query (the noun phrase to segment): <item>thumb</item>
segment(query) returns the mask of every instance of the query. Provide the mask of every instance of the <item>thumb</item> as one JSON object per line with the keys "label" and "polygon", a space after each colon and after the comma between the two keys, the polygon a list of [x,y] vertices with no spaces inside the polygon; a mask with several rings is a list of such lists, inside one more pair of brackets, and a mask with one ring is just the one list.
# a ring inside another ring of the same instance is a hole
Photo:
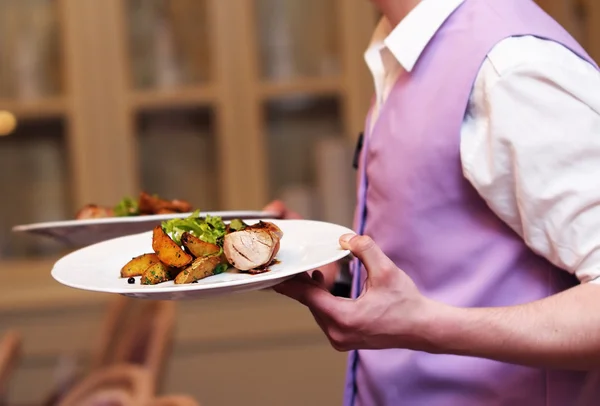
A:
{"label": "thumb", "polygon": [[397,275],[399,271],[398,267],[385,254],[375,242],[370,237],[351,234],[345,234],[340,239],[341,248],[350,250],[354,256],[358,258],[363,264],[367,270],[368,276],[372,283],[387,284],[390,280],[389,278]]}

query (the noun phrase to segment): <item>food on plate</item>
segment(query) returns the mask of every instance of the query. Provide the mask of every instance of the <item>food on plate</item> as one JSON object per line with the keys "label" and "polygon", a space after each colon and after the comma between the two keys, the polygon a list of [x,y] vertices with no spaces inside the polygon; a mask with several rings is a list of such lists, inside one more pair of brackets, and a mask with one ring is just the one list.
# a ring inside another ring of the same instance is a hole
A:
{"label": "food on plate", "polygon": [[192,212],[192,208],[191,204],[183,200],[164,200],[155,195],[153,196],[145,192],[142,192],[139,197],[138,204],[139,214],[159,214],[182,213]]}
{"label": "food on plate", "polygon": [[139,207],[139,202],[129,197],[124,197],[113,209],[113,216],[121,217],[136,216],[140,214]]}
{"label": "food on plate", "polygon": [[155,195],[151,195],[145,192],[141,192],[137,200],[127,197],[123,198],[115,207],[105,207],[94,204],[88,204],[81,208],[76,214],[76,219],[84,219],[133,216],[163,214],[186,213],[193,211],[193,208],[189,202],[182,200],[165,200]]}
{"label": "food on plate", "polygon": [[141,284],[152,285],[171,280],[176,273],[176,269],[174,269],[161,262],[159,262],[152,265],[147,269],[144,272],[141,279]]}
{"label": "food on plate", "polygon": [[115,216],[113,208],[102,207],[94,204],[88,204],[83,207],[78,211],[76,215],[76,219],[89,219],[102,218],[113,217]]}
{"label": "food on plate", "polygon": [[209,256],[196,258],[192,263],[177,275],[174,281],[175,284],[184,284],[191,283],[198,280],[203,279],[214,274],[217,267],[222,264],[226,264],[226,261],[219,255],[211,255]]}
{"label": "food on plate", "polygon": [[279,251],[282,232],[274,223],[260,221],[253,225],[247,225],[241,220],[237,219],[225,224],[220,217],[212,216],[200,217],[197,210],[191,216],[164,221],[153,229],[152,238],[152,253],[145,253],[130,260],[121,270],[121,278],[129,278],[127,283],[133,283],[130,278],[141,276],[140,283],[146,285],[153,285],[172,280],[177,284],[189,284],[205,278],[225,272],[231,266],[243,272],[254,274],[268,271],[268,266],[275,262],[275,257]]}
{"label": "food on plate", "polygon": [[160,261],[157,255],[153,253],[149,253],[147,254],[143,254],[136,257],[129,261],[121,270],[121,277],[126,278],[138,276],[142,276],[143,272],[152,265]]}
{"label": "food on plate", "polygon": [[194,236],[189,232],[184,232],[181,237],[181,242],[183,246],[189,253],[195,257],[204,257],[209,255],[216,254],[220,253],[221,248],[217,244],[213,243],[206,242]]}
{"label": "food on plate", "polygon": [[280,241],[283,235],[280,229],[274,224],[261,221],[254,225],[245,227],[239,230],[231,232],[225,235],[223,246],[224,253],[229,263],[236,268],[243,271],[259,272],[271,264],[280,247]]}
{"label": "food on plate", "polygon": [[153,229],[152,248],[162,263],[175,268],[180,268],[190,263],[194,259],[191,255],[187,253],[167,235],[160,225],[158,225]]}

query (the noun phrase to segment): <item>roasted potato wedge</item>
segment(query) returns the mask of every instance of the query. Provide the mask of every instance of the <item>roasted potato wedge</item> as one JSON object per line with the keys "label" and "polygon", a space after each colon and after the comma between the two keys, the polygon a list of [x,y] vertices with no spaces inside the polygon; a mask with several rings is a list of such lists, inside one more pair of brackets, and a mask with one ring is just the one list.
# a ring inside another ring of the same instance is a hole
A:
{"label": "roasted potato wedge", "polygon": [[157,262],[145,270],[140,281],[142,285],[153,285],[157,284],[173,279],[173,278],[177,271],[161,262]]}
{"label": "roasted potato wedge", "polygon": [[153,230],[152,247],[161,262],[170,267],[181,268],[189,264],[193,259],[193,257],[187,253],[180,247],[165,233],[160,225],[158,225]]}
{"label": "roasted potato wedge", "polygon": [[213,275],[215,270],[223,261],[221,256],[214,255],[212,256],[200,257],[196,259],[187,267],[176,276],[174,283],[177,284],[187,284]]}
{"label": "roasted potato wedge", "polygon": [[199,258],[216,254],[220,253],[220,248],[218,245],[210,243],[203,241],[198,238],[187,232],[183,232],[181,239],[181,242],[194,257]]}
{"label": "roasted potato wedge", "polygon": [[134,277],[143,275],[144,271],[156,263],[160,262],[158,256],[154,253],[147,253],[138,256],[129,261],[121,270],[121,277],[124,278]]}

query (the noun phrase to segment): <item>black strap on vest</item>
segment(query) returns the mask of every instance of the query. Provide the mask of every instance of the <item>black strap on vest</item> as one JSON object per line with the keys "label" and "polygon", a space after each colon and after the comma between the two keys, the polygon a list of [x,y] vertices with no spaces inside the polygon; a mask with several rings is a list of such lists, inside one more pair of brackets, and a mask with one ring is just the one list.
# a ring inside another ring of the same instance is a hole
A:
{"label": "black strap on vest", "polygon": [[362,150],[363,144],[364,134],[362,131],[359,135],[355,149],[353,160],[353,167],[354,169],[358,169],[360,159],[360,155]]}

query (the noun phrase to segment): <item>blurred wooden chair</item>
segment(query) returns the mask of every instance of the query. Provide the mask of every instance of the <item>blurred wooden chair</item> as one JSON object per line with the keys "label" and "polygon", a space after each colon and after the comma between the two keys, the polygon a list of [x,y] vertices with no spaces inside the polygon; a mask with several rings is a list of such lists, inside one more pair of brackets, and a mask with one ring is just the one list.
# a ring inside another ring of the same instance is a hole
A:
{"label": "blurred wooden chair", "polygon": [[136,305],[132,310],[122,331],[115,337],[116,341],[109,358],[111,364],[120,364],[125,363],[139,365],[143,367],[149,372],[154,384],[158,387],[162,381],[163,372],[168,358],[171,352],[176,318],[176,303],[171,301],[144,301],[137,300]]}
{"label": "blurred wooden chair", "polygon": [[101,325],[97,341],[91,357],[90,369],[93,371],[103,368],[111,364],[113,357],[114,345],[121,335],[121,332],[124,328],[130,308],[134,305],[134,300],[121,295],[117,295],[108,303],[108,307]]}
{"label": "blurred wooden chair", "polygon": [[4,336],[0,342],[0,405],[5,404],[10,380],[21,356],[22,342],[21,336],[15,331],[8,331]]}
{"label": "blurred wooden chair", "polygon": [[188,396],[182,395],[168,395],[170,396],[165,396],[157,398],[150,402],[149,406],[201,406],[194,398]]}
{"label": "blurred wooden chair", "polygon": [[171,351],[176,319],[176,303],[169,301],[153,301],[127,298],[123,296],[117,296],[110,304],[100,332],[100,338],[95,353],[92,358],[91,371],[115,364],[133,364],[142,366],[148,370],[155,383],[159,383],[168,357]]}
{"label": "blurred wooden chair", "polygon": [[58,402],[58,406],[145,406],[153,400],[155,390],[151,375],[145,368],[133,365],[115,365],[97,370],[78,383]]}
{"label": "blurred wooden chair", "polygon": [[[146,370],[149,375],[155,389],[159,389],[164,367],[170,353],[173,337],[176,318],[176,303],[168,301],[164,302],[134,299],[119,295],[114,297],[109,303],[98,335],[99,339],[92,354],[89,374],[104,370],[108,367],[121,364],[136,365]],[[44,406],[53,406],[59,404],[60,399],[64,399],[65,394],[86,377],[77,376],[72,378],[64,387],[59,388],[44,402]]]}

